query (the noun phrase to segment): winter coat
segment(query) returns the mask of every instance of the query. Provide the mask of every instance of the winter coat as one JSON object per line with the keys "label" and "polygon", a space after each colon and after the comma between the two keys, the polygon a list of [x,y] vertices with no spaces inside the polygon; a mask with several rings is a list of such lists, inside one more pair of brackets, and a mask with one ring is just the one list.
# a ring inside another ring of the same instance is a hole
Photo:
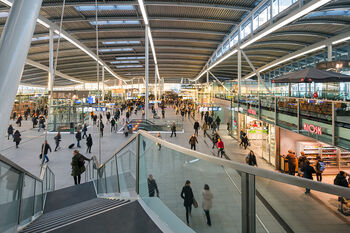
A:
{"label": "winter coat", "polygon": [[18,130],[14,133],[14,137],[13,141],[16,142],[20,142],[21,140],[21,135],[19,131]]}
{"label": "winter coat", "polygon": [[82,138],[81,133],[82,132],[77,132],[75,136],[78,142],[79,141],[82,139],[81,136]]}
{"label": "winter coat", "polygon": [[12,125],[8,127],[8,134],[13,134],[14,128],[13,129]]}
{"label": "winter coat", "polygon": [[84,166],[79,166],[79,160],[81,159],[90,161],[89,160],[89,159],[79,153],[75,155],[72,158],[71,167],[72,165],[72,170],[71,175],[73,176],[77,176],[82,174],[85,170],[85,166],[83,165]]}
{"label": "winter coat", "polygon": [[315,170],[312,166],[308,165],[305,165],[301,170],[303,173],[303,177],[307,179],[311,179],[312,181],[313,177],[312,174],[317,172]]}
{"label": "winter coat", "polygon": [[288,164],[295,165],[296,165],[296,155],[292,153],[288,153],[288,155],[286,157],[287,161],[288,159]]}
{"label": "winter coat", "polygon": [[129,129],[127,124],[125,124],[123,128],[123,132],[126,133],[128,133]]}
{"label": "winter coat", "polygon": [[44,154],[47,154],[49,149],[51,153],[52,152],[51,148],[49,144],[43,144],[42,147],[42,152],[44,152]]}
{"label": "winter coat", "polygon": [[180,196],[184,199],[184,206],[191,206],[193,203],[194,198],[192,190],[190,186],[184,186],[183,188]]}
{"label": "winter coat", "polygon": [[200,126],[198,122],[196,121],[194,124],[194,129],[198,129]]}
{"label": "winter coat", "polygon": [[217,142],[217,146],[219,149],[223,148],[222,149],[224,148],[224,144],[223,141],[219,141]]}
{"label": "winter coat", "polygon": [[195,136],[191,136],[189,140],[189,144],[194,145],[197,143],[198,143],[198,141],[196,137]]}
{"label": "winter coat", "polygon": [[56,135],[54,138],[55,142],[57,143],[61,141],[61,135]]}
{"label": "winter coat", "polygon": [[336,178],[334,180],[334,184],[337,185],[344,187],[348,187],[348,184],[349,186],[347,179],[346,181],[346,177],[342,176],[344,175],[337,174]]}
{"label": "winter coat", "polygon": [[86,141],[86,145],[89,146],[89,147],[93,145],[92,137],[87,137]]}
{"label": "winter coat", "polygon": [[203,189],[202,194],[202,207],[204,210],[208,210],[212,208],[212,203],[213,195],[211,191],[209,190],[207,190]]}
{"label": "winter coat", "polygon": [[208,125],[207,124],[203,124],[202,128],[204,131],[208,130]]}

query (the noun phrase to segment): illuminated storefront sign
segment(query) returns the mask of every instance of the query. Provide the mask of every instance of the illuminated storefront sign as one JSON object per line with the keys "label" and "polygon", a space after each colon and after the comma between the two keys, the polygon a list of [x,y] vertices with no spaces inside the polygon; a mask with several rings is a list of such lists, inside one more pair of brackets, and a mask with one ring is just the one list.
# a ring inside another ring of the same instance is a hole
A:
{"label": "illuminated storefront sign", "polygon": [[304,123],[303,128],[305,130],[313,134],[322,135],[322,129],[321,127],[310,124]]}
{"label": "illuminated storefront sign", "polygon": [[256,110],[250,109],[249,109],[246,111],[250,114],[256,115]]}

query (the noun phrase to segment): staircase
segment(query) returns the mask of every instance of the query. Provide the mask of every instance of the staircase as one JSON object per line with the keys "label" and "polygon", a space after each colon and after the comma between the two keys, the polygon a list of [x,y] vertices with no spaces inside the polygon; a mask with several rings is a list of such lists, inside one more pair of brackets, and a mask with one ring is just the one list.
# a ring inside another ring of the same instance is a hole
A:
{"label": "staircase", "polygon": [[138,201],[132,201],[123,199],[103,198],[97,197],[93,182],[88,182],[83,184],[77,185],[47,193],[44,211],[41,216],[19,231],[25,233],[52,232],[56,233],[73,232],[96,233],[97,232],[115,232],[117,228],[119,232],[123,232],[136,233],[140,232],[145,233],[154,233],[161,232],[155,224],[144,211]]}

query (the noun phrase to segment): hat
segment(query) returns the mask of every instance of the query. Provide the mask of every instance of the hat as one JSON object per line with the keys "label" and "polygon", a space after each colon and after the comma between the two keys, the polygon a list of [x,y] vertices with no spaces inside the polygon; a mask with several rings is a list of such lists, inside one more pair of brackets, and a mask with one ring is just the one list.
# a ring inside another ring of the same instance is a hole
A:
{"label": "hat", "polygon": [[289,153],[293,153],[292,152],[291,148],[290,150],[288,150]]}

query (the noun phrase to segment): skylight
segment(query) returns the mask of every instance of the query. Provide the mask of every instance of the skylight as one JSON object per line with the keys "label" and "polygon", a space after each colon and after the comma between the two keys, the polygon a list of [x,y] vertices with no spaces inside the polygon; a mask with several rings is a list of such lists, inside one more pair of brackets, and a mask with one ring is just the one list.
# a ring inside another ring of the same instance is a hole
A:
{"label": "skylight", "polygon": [[141,68],[144,66],[142,65],[120,65],[116,66],[116,68]]}
{"label": "skylight", "polygon": [[132,60],[145,59],[145,57],[116,57],[116,60]]}
{"label": "skylight", "polygon": [[[136,20],[105,20],[101,21],[97,21],[98,22],[97,24],[100,25],[117,25],[130,24],[128,25],[133,24],[140,24],[140,21]],[[96,23],[96,21],[90,21],[91,26],[92,25],[96,25]]]}
{"label": "skylight", "polygon": [[[101,5],[97,7],[97,9],[101,11],[106,10],[115,10],[126,11],[135,10],[135,7],[132,5]],[[96,9],[96,6],[75,6],[76,10],[81,11],[95,11]]]}
{"label": "skylight", "polygon": [[108,45],[123,44],[128,44],[126,45],[133,44],[139,44],[142,42],[138,41],[105,41],[107,42],[102,42],[103,44]]}
{"label": "skylight", "polygon": [[137,60],[125,60],[123,61],[113,61],[109,63],[114,64],[126,64],[135,63],[139,63],[139,61]]}
{"label": "skylight", "polygon": [[4,18],[8,17],[9,13],[7,12],[0,12],[0,18]]}
{"label": "skylight", "polygon": [[128,51],[133,51],[133,48],[115,48],[113,49],[99,49],[99,52],[113,52]]}

